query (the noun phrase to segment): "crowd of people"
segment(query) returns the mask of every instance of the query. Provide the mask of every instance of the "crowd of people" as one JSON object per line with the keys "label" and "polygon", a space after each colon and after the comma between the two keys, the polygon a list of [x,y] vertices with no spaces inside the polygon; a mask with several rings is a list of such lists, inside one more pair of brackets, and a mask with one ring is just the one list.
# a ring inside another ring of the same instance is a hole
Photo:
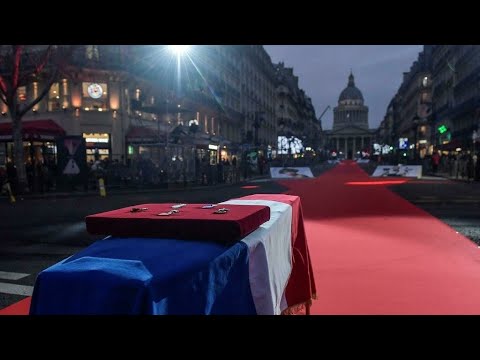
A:
{"label": "crowd of people", "polygon": [[446,175],[452,178],[464,180],[476,181],[480,181],[480,167],[478,161],[478,153],[474,153],[470,151],[463,151],[461,152],[451,152],[447,154],[441,155],[437,153],[431,156],[426,158],[431,167],[431,172],[435,174],[441,174]]}
{"label": "crowd of people", "polygon": [[139,156],[126,162],[116,160],[111,161],[107,158],[102,160],[90,161],[88,165],[89,177],[89,188],[96,188],[99,179],[103,178],[107,187],[165,186],[169,183],[183,184],[190,183],[201,185],[210,185],[220,183],[232,183],[240,181],[240,170],[235,155],[230,160],[225,158],[216,164],[212,165],[207,157],[200,159],[199,157],[195,158],[194,163],[180,156],[175,157],[156,162],[151,159],[146,157]]}
{"label": "crowd of people", "polygon": [[373,162],[377,164],[388,165],[400,163],[422,165],[422,173],[426,175],[443,176],[455,179],[469,181],[480,181],[480,163],[478,162],[479,152],[468,151],[452,151],[448,152],[436,151],[421,158],[416,161],[409,158],[399,157],[395,154],[391,154],[380,156],[372,156]]}
{"label": "crowd of people", "polygon": [[[47,158],[33,161],[29,160],[25,163],[25,167],[27,180],[27,188],[23,190],[30,193],[42,193],[52,191],[55,187],[55,183],[56,165],[54,161]],[[3,187],[8,183],[12,192],[15,193],[19,192],[18,186],[19,186],[17,169],[14,163],[9,160],[4,167],[0,165],[0,183]]]}

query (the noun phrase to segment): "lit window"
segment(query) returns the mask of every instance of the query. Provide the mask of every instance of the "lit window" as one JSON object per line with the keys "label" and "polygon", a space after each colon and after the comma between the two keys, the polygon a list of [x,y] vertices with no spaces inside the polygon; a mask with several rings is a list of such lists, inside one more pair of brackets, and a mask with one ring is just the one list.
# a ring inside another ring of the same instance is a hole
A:
{"label": "lit window", "polygon": [[69,94],[68,87],[68,80],[66,79],[62,79],[62,90],[63,94],[61,95],[67,95]]}
{"label": "lit window", "polygon": [[59,94],[60,88],[59,83],[53,83],[49,91],[48,100],[48,111],[57,111],[62,109],[62,107],[61,102],[59,98]]}
{"label": "lit window", "polygon": [[428,83],[428,78],[429,77],[425,76],[422,81],[422,85],[425,87],[427,87]]}
{"label": "lit window", "polygon": [[61,87],[62,105],[62,109],[64,109],[68,108],[69,104],[69,97],[68,80],[66,79],[62,79],[61,83]]}

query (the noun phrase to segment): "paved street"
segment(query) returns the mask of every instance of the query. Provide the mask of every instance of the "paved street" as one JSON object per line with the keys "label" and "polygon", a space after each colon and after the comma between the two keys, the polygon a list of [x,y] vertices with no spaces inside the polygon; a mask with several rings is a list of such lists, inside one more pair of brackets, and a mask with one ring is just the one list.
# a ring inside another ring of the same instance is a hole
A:
{"label": "paved street", "polygon": [[[220,202],[231,198],[257,193],[281,193],[287,189],[277,183],[267,180],[258,180],[247,184],[258,187],[246,189],[242,188],[245,184],[240,184],[186,191],[163,191],[110,195],[104,199],[98,196],[87,196],[23,200],[11,205],[4,201],[0,205],[2,221],[0,228],[2,236],[0,244],[0,309],[31,294],[36,276],[43,269],[77,252],[102,237],[89,235],[85,230],[84,217],[90,214],[141,203],[158,202],[178,202],[203,203]],[[407,183],[390,187],[391,190],[440,219],[480,245],[480,184],[470,184],[461,182],[434,180],[426,180]],[[315,171],[317,176],[322,171]]]}
{"label": "paved street", "polygon": [[[480,246],[480,182],[472,182],[449,180],[443,178],[426,176],[420,180],[415,180],[399,185],[389,187],[392,191],[446,223]],[[361,166],[367,173],[372,174],[376,166],[374,163]]]}
{"label": "paved street", "polygon": [[480,246],[480,183],[472,183],[444,181],[430,181],[425,183],[419,182],[415,182],[391,187],[391,190],[418,206],[457,230]]}

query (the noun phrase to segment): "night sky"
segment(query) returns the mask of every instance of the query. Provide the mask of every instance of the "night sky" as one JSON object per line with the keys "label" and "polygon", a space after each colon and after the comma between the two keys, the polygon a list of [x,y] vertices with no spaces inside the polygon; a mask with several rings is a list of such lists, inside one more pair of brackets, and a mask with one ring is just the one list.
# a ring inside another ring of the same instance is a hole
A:
{"label": "night sky", "polygon": [[323,129],[331,129],[333,120],[333,107],[337,105],[340,92],[347,86],[348,78],[351,68],[355,77],[355,84],[362,91],[366,104],[369,108],[369,128],[377,128],[385,115],[387,105],[395,94],[401,84],[404,72],[409,71],[411,65],[417,58],[419,52],[423,49],[423,45],[264,45],[274,64],[282,60],[287,67],[293,67],[295,75],[299,77],[299,86],[306,91],[307,95],[311,97],[318,118],[328,105],[332,106],[322,118]]}

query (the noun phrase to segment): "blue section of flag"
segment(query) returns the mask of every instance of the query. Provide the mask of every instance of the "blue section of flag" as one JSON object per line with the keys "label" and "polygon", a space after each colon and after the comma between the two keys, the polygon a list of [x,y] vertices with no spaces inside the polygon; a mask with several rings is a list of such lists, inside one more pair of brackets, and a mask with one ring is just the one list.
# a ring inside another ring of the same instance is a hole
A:
{"label": "blue section of flag", "polygon": [[248,315],[256,313],[249,282],[249,252],[246,243],[239,242],[228,248],[223,245],[201,241],[184,241],[164,239],[130,238],[108,238],[97,242],[75,255],[41,272],[37,278],[32,299],[31,314],[207,314],[215,315],[222,314]]}

